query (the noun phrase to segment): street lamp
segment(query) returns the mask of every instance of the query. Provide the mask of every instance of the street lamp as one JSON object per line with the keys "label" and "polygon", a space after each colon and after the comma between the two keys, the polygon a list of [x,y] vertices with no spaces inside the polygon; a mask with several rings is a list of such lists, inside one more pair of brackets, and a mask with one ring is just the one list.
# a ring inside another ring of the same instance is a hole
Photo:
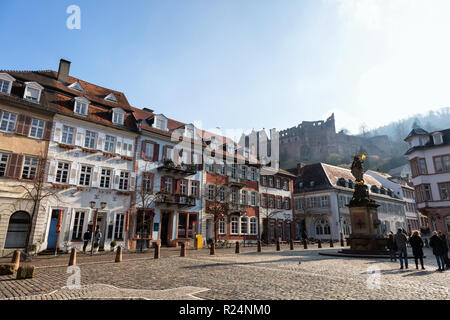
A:
{"label": "street lamp", "polygon": [[[98,208],[95,208],[96,203],[95,201],[90,201],[90,205],[91,209],[95,209],[93,218],[92,222],[91,235],[91,255],[93,255],[94,239],[94,232],[96,225],[98,210]],[[107,203],[105,202],[100,202],[100,208],[103,209],[106,207]]]}

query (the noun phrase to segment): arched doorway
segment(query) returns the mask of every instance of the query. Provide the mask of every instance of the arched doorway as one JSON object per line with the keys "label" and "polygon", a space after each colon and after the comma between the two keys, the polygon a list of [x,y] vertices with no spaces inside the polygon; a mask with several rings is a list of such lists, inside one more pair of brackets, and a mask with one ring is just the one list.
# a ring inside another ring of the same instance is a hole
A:
{"label": "arched doorway", "polygon": [[10,216],[7,234],[5,244],[5,248],[25,248],[28,232],[30,221],[30,217],[28,213],[24,211],[17,211]]}

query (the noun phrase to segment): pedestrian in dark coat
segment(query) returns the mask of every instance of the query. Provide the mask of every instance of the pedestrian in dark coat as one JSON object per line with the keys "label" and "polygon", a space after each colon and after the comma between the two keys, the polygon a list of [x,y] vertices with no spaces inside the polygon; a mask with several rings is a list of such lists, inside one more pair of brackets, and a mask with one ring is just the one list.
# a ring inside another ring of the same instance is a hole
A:
{"label": "pedestrian in dark coat", "polygon": [[413,234],[409,240],[409,242],[412,248],[414,259],[415,259],[416,269],[418,269],[418,260],[420,260],[422,270],[426,270],[425,269],[423,261],[423,251],[424,243],[420,235],[419,231],[414,231]]}
{"label": "pedestrian in dark coat", "polygon": [[444,247],[445,252],[444,253],[444,258],[446,266],[447,270],[448,269],[450,268],[450,261],[448,256],[449,248],[446,236],[440,230],[438,233],[438,236],[442,239]]}
{"label": "pedestrian in dark coat", "polygon": [[445,269],[445,256],[444,258],[445,252],[445,248],[444,244],[442,240],[438,235],[436,231],[433,231],[433,235],[430,239],[430,246],[433,250],[433,253],[436,257],[438,268],[437,272],[438,271],[444,271]]}
{"label": "pedestrian in dark coat", "polygon": [[90,231],[86,231],[83,236],[83,241],[84,243],[83,248],[83,252],[86,252],[86,248],[91,238],[91,233]]}
{"label": "pedestrian in dark coat", "polygon": [[392,261],[396,261],[396,256],[397,248],[396,244],[394,240],[394,236],[392,232],[390,232],[388,236],[387,243],[387,247],[389,251],[390,255],[390,260]]}
{"label": "pedestrian in dark coat", "polygon": [[407,246],[408,240],[402,228],[398,228],[397,232],[394,236],[394,241],[397,247],[398,251],[398,255],[400,263],[400,269],[403,269],[403,260],[405,263],[405,268],[408,269],[408,265]]}

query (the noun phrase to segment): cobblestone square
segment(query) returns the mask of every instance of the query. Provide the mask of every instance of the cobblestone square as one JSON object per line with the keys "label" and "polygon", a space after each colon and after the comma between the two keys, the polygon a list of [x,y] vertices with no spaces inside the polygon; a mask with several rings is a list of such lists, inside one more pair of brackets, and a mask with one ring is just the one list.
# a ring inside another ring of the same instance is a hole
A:
{"label": "cobblestone square", "polygon": [[73,273],[67,273],[68,255],[50,258],[37,258],[32,262],[36,267],[34,279],[17,280],[12,276],[0,276],[0,299],[136,299],[167,300],[198,299],[243,300],[266,299],[270,300],[349,299],[375,300],[380,299],[396,300],[411,299],[450,299],[450,271],[436,272],[436,263],[434,257],[429,249],[425,249],[425,270],[416,270],[413,259],[409,261],[409,269],[399,271],[399,263],[381,259],[346,258],[322,256],[318,254],[321,250],[336,252],[338,248],[319,249],[312,247],[307,250],[297,247],[292,252],[287,246],[283,246],[281,251],[276,251],[274,246],[263,247],[263,253],[256,253],[256,247],[243,247],[240,254],[235,254],[233,249],[219,249],[215,256],[209,256],[209,249],[187,250],[187,257],[179,257],[179,250],[172,248],[161,249],[161,259],[153,259],[153,249],[141,254],[135,253],[124,253],[123,263],[114,263],[114,253],[107,253],[93,257],[79,253],[78,264],[81,276],[79,289],[71,289],[67,287],[67,280]]}

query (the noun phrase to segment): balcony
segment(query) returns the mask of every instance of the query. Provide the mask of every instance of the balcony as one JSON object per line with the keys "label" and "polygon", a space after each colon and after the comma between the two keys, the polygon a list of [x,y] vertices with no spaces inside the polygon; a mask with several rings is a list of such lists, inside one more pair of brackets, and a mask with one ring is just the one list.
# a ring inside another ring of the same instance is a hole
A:
{"label": "balcony", "polygon": [[229,187],[233,187],[242,188],[246,185],[246,180],[241,178],[227,177],[227,184]]}
{"label": "balcony", "polygon": [[246,212],[246,205],[238,203],[233,203],[233,202],[228,204],[228,209],[230,213],[237,213],[242,214]]}
{"label": "balcony", "polygon": [[179,176],[187,177],[188,176],[195,175],[197,172],[197,166],[192,164],[186,164],[176,165],[173,161],[169,160],[164,160],[163,164],[157,168],[160,172],[172,174]]}
{"label": "balcony", "polygon": [[157,195],[156,204],[169,206],[184,207],[192,207],[196,205],[196,198],[193,196],[165,193],[157,193]]}

